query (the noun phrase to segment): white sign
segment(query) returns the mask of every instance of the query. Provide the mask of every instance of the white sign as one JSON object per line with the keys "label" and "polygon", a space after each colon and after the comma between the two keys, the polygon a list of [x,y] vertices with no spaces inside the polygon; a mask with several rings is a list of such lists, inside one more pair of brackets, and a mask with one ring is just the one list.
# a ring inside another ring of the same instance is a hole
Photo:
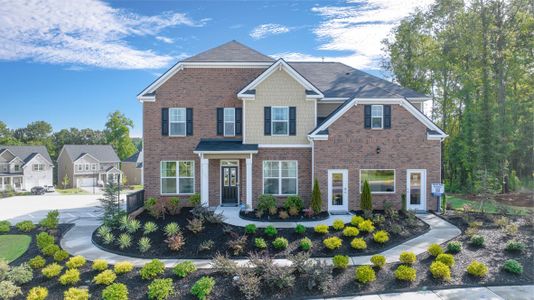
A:
{"label": "white sign", "polygon": [[440,195],[444,194],[444,184],[438,183],[433,183],[431,184],[432,194],[436,196],[442,196]]}

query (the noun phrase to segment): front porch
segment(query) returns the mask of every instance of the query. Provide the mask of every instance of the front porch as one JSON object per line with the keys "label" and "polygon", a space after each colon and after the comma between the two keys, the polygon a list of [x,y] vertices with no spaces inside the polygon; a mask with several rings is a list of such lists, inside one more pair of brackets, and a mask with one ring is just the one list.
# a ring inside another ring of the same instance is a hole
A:
{"label": "front porch", "polygon": [[21,174],[2,174],[4,175],[0,175],[0,191],[3,191],[8,189],[11,188],[15,191],[19,191],[23,189],[23,175]]}

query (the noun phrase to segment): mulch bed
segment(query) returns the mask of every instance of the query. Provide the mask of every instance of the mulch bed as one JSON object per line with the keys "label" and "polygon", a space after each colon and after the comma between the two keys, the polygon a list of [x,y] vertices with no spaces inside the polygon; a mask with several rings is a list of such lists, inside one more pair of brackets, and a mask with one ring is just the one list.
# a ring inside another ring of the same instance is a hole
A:
{"label": "mulch bed", "polygon": [[[326,235],[315,233],[313,228],[307,228],[305,234],[297,234],[294,229],[278,229],[277,237],[284,237],[290,242],[286,250],[276,250],[271,243],[275,238],[266,236],[262,229],[258,229],[255,235],[246,235],[244,228],[235,226],[205,223],[205,230],[198,234],[194,234],[186,228],[189,219],[195,218],[189,211],[184,209],[179,215],[168,216],[164,219],[156,219],[144,212],[136,218],[143,224],[149,221],[155,222],[160,230],[147,235],[151,239],[152,247],[148,252],[142,253],[137,249],[137,242],[143,235],[141,230],[132,235],[132,246],[127,249],[121,250],[116,243],[105,245],[95,230],[92,237],[94,244],[107,251],[127,256],[149,258],[212,258],[215,254],[220,253],[236,258],[245,256],[250,252],[259,252],[254,243],[255,238],[260,237],[265,238],[269,248],[260,252],[275,258],[284,258],[291,254],[300,253],[299,243],[302,238],[307,237],[313,241],[311,252],[312,257],[331,257],[338,254],[353,256],[374,254],[388,249],[428,231],[428,225],[418,219],[411,226],[407,226],[407,218],[401,214],[398,220],[393,222],[403,227],[403,231],[398,234],[391,233],[387,222],[381,225],[375,225],[377,230],[385,230],[390,232],[390,241],[384,244],[375,243],[371,234],[360,233],[358,237],[362,237],[366,240],[368,248],[364,250],[358,250],[351,248],[350,243],[354,237],[343,237],[342,231],[335,231],[330,226],[330,233]],[[162,230],[164,226],[171,222],[179,223],[185,238],[185,246],[179,251],[170,251],[165,242],[166,238]],[[226,242],[244,235],[247,236],[247,245],[243,252],[236,255]],[[343,245],[337,250],[330,250],[323,246],[323,239],[332,236],[337,236],[343,239]],[[215,247],[211,251],[198,252],[199,244],[207,240],[213,240]],[[113,233],[117,238],[123,231],[114,228]],[[228,234],[223,231],[225,227],[233,232]]]}
{"label": "mulch bed", "polygon": [[279,217],[279,213],[272,215],[265,213],[259,219],[256,214],[258,210],[248,211],[240,210],[240,217],[243,219],[253,221],[276,222],[296,222],[317,221],[326,220],[329,216],[329,212],[322,212],[318,214],[307,217],[301,212],[297,215],[293,216],[289,216],[288,218],[283,219]]}
{"label": "mulch bed", "polygon": [[[524,207],[534,207],[534,199],[532,190],[527,192],[517,192],[505,194],[499,194],[493,195],[494,200],[499,203],[504,204],[515,206]],[[486,199],[485,195],[471,194],[453,195],[465,199],[479,202]]]}

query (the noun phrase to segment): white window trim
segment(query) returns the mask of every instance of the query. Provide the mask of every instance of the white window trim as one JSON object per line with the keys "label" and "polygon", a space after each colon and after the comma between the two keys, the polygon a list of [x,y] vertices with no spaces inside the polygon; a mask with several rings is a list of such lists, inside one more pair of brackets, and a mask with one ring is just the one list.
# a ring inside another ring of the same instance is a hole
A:
{"label": "white window trim", "polygon": [[[289,106],[272,106],[271,109],[271,136],[289,136],[289,128],[290,124],[289,117]],[[274,108],[282,108],[287,110],[287,121],[283,121],[277,120],[276,122],[278,123],[287,122],[287,133],[285,134],[275,134],[274,131],[274,123],[275,121],[273,116],[274,114]]]}
{"label": "white window trim", "polygon": [[[232,136],[230,137],[236,136],[236,115],[235,108],[223,108],[223,135],[226,136]],[[226,111],[228,110],[232,110],[233,112],[233,117],[234,115],[233,121],[227,121],[226,118]],[[233,123],[233,134],[227,134],[226,131],[226,124],[228,123]]]}
{"label": "white window trim", "polygon": [[[277,194],[271,194],[274,196],[291,196],[298,195],[299,190],[298,161],[296,160],[264,160],[262,164],[262,194],[265,194],[265,179],[279,179],[278,192]],[[296,180],[296,193],[294,194],[282,194],[282,179],[289,179],[287,178],[291,179],[295,178]],[[295,162],[296,166],[296,176],[294,177],[282,177],[282,170],[281,166],[282,162]],[[265,177],[264,171],[265,165],[265,164],[269,162],[277,162],[279,163],[278,174],[279,172],[278,177]]]}
{"label": "white window trim", "polygon": [[[185,137],[187,134],[187,112],[186,108],[178,107],[172,107],[174,108],[169,108],[168,127],[169,132],[169,136],[176,137]],[[183,110],[184,112],[185,120],[183,121],[171,121],[171,111],[174,110]],[[182,123],[184,124],[184,134],[172,134],[171,125],[172,124],[179,124]]]}
{"label": "white window trim", "polygon": [[86,163],[85,166],[84,171],[90,171],[91,167],[89,163]]}
{"label": "white window trim", "polygon": [[[195,161],[193,160],[180,160],[176,161],[172,160],[162,160],[164,161],[160,161],[160,177],[160,194],[163,195],[191,195],[195,194],[196,190],[195,169]],[[176,176],[174,177],[162,177],[161,174],[162,167],[163,163],[167,163],[168,162],[175,162],[176,164]],[[193,191],[190,193],[179,193],[180,190],[179,181],[180,178],[192,178],[193,180]],[[164,178],[174,178],[176,181],[176,193],[163,193],[162,186],[163,188],[162,182]],[[180,162],[191,162],[192,164],[193,172],[192,177],[180,177],[179,174],[179,166]]]}
{"label": "white window trim", "polygon": [[[371,105],[371,129],[383,129],[384,127],[384,106],[382,105]],[[381,116],[379,117],[373,116],[373,108],[375,107],[381,107]],[[381,120],[381,126],[379,127],[373,127],[373,119],[376,118],[380,118]]]}
{"label": "white window trim", "polygon": [[33,164],[32,167],[32,171],[36,172],[40,172],[44,171],[44,164]]}
{"label": "white window trim", "polygon": [[361,195],[363,186],[362,177],[362,171],[393,171],[394,180],[393,183],[394,190],[391,192],[375,192],[371,191],[371,194],[395,194],[396,192],[396,170],[394,169],[360,169],[359,172],[359,178],[360,193]]}
{"label": "white window trim", "polygon": [[98,164],[95,163],[91,164],[91,169],[92,171],[96,171],[97,169],[97,165]]}

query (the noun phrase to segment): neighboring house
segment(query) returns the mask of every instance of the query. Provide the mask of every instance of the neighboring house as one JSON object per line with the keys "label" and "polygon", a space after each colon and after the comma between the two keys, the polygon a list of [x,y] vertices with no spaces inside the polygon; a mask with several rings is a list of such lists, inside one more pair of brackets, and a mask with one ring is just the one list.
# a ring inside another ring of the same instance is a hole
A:
{"label": "neighboring house", "polygon": [[105,185],[108,181],[112,181],[116,182],[122,173],[120,170],[120,160],[113,148],[109,145],[64,145],[60,152],[57,160],[58,172],[58,186],[63,187],[63,181],[66,175],[69,180],[68,188],[101,186]]}
{"label": "neighboring house", "polygon": [[197,192],[201,194],[201,203],[209,206],[245,204],[249,207],[255,207],[260,194],[274,194],[280,204],[290,195],[299,195],[309,206],[314,178],[318,179],[323,198],[323,209],[331,211],[344,211],[360,208],[360,192],[365,178],[372,189],[375,208],[381,208],[386,200],[400,209],[402,193],[406,195],[408,208],[419,210],[436,209],[437,201],[431,194],[431,183],[440,183],[441,142],[447,135],[421,112],[429,97],[337,62],[287,62],[281,59],[275,60],[235,41],[224,44],[179,62],[141,92],[137,97],[143,106],[144,173],[145,195],[163,200],[173,197],[186,197]]}
{"label": "neighboring house", "polygon": [[140,151],[121,162],[121,169],[123,173],[127,180],[128,185],[143,185],[143,151]]}
{"label": "neighboring house", "polygon": [[23,190],[30,191],[32,187],[48,185],[53,186],[53,171],[54,165],[45,146],[8,146],[0,145],[0,190],[5,190],[11,187],[16,191]]}

